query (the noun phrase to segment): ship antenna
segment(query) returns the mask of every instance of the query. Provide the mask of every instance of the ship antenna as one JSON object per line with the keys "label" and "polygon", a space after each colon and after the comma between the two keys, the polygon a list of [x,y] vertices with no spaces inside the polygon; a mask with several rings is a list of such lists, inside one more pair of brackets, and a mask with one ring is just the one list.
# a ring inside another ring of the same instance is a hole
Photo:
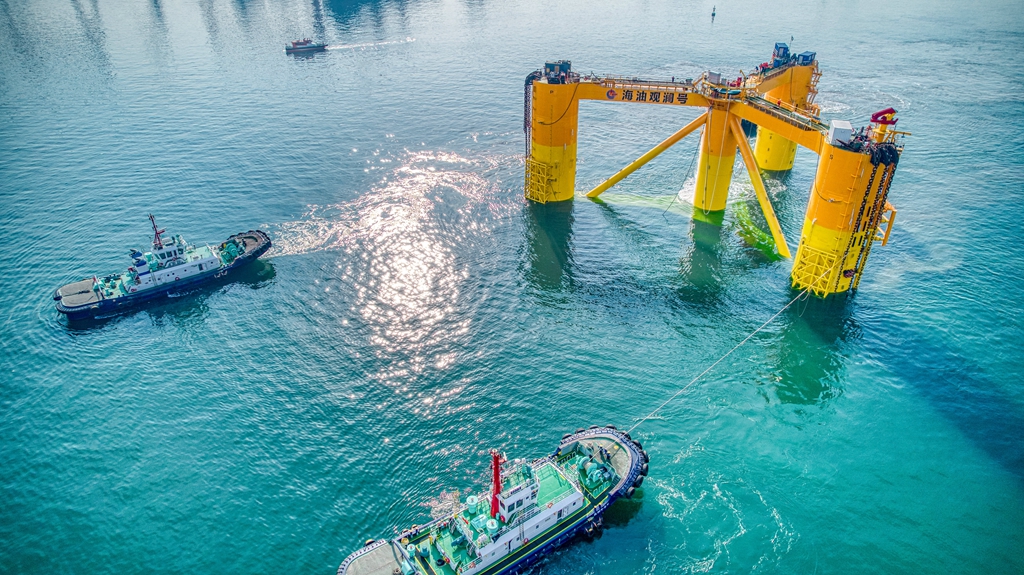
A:
{"label": "ship antenna", "polygon": [[161,235],[163,233],[167,230],[163,229],[158,229],[156,224],[154,215],[150,214],[149,216],[153,229],[154,233],[154,237],[153,244],[156,249],[161,249],[164,247],[162,242]]}

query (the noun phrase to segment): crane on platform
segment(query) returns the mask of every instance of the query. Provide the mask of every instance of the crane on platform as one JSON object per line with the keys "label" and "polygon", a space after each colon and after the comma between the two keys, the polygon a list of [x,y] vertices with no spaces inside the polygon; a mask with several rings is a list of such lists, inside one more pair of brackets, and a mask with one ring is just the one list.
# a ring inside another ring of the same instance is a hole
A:
{"label": "crane on platform", "polygon": [[[815,99],[820,72],[814,51],[791,55],[787,43],[776,43],[771,59],[755,67],[752,73],[729,79],[708,70],[695,79],[650,80],[633,77],[585,75],[573,72],[569,61],[550,62],[525,78],[524,127],[527,138],[524,188],[527,199],[543,204],[574,199],[579,101],[590,100],[704,109],[698,117],[585,194],[594,199],[688,135],[701,131],[693,206],[705,213],[724,211],[738,151],[780,257],[792,257],[759,172],[792,170],[797,146],[805,146],[820,157],[791,274],[792,285],[820,296],[856,290],[873,243],[887,243],[897,209],[887,202],[893,175],[903,149],[903,137],[910,133],[895,130],[896,112],[892,107],[874,114],[869,125],[856,131],[848,121],[821,122]],[[740,122],[745,121],[757,125],[757,136],[752,148]]]}

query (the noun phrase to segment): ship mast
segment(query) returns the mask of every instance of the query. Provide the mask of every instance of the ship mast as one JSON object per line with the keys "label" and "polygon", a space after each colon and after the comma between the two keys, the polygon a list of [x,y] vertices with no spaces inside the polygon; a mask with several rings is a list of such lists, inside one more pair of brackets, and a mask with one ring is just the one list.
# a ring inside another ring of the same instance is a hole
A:
{"label": "ship mast", "polygon": [[502,491],[501,474],[501,456],[497,450],[491,449],[492,463],[492,471],[493,475],[491,505],[490,514],[491,518],[497,517],[499,508],[499,495]]}
{"label": "ship mast", "polygon": [[154,215],[150,214],[149,218],[153,227],[154,235],[153,245],[155,249],[162,249],[164,246],[162,242],[161,235],[163,233],[167,230],[163,229],[158,229],[155,220]]}

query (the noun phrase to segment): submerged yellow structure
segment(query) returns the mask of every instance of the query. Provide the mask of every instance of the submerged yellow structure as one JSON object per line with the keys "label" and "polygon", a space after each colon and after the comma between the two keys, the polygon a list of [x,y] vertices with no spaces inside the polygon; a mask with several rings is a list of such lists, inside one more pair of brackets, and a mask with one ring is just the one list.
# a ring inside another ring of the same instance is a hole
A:
{"label": "submerged yellow structure", "polygon": [[[709,71],[694,79],[659,81],[609,76],[581,76],[573,72],[568,61],[550,62],[526,78],[524,128],[527,134],[525,193],[529,200],[541,203],[571,200],[575,195],[579,101],[590,100],[701,108],[704,113],[586,194],[593,199],[691,133],[701,131],[693,205],[704,214],[725,211],[737,154],[741,157],[780,257],[792,257],[759,172],[791,170],[797,146],[804,146],[820,157],[791,274],[792,286],[824,296],[857,288],[873,243],[887,243],[896,211],[887,199],[906,133],[894,130],[896,111],[890,108],[872,115],[870,126],[855,131],[847,121],[821,122],[814,100],[819,72],[814,52],[790,55],[787,44],[777,44],[771,60],[756,67],[754,73],[729,80]],[[752,148],[740,121],[757,125],[757,138]]]}

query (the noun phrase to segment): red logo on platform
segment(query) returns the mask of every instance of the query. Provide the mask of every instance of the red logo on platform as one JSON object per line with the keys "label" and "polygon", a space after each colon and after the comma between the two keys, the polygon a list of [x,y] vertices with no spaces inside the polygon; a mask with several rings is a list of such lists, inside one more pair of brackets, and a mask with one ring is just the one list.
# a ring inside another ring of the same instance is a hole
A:
{"label": "red logo on platform", "polygon": [[609,100],[613,100],[617,97],[617,92],[613,89],[609,89],[606,94],[606,95]]}

